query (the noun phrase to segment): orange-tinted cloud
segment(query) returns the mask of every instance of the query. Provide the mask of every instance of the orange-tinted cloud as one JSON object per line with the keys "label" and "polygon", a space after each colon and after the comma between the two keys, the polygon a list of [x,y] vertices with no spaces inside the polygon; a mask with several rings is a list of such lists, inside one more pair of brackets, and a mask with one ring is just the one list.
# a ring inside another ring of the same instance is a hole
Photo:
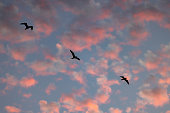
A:
{"label": "orange-tinted cloud", "polygon": [[120,109],[111,107],[109,110],[110,113],[122,113],[122,110]]}
{"label": "orange-tinted cloud", "polygon": [[27,55],[28,54],[32,53],[38,50],[37,46],[32,44],[23,44],[25,45],[21,45],[17,46],[19,45],[12,47],[8,47],[8,49],[10,53],[12,58],[16,60],[23,61],[24,61]]}
{"label": "orange-tinted cloud", "polygon": [[2,83],[6,83],[6,87],[5,88],[6,90],[13,87],[18,85],[18,80],[15,76],[8,74],[6,74],[6,78],[0,78],[0,80]]}
{"label": "orange-tinted cloud", "polygon": [[100,59],[96,61],[95,62],[92,66],[92,64],[87,64],[86,68],[86,72],[89,74],[98,76],[103,75],[107,73],[108,65],[108,61],[106,59],[102,58],[103,59]]}
{"label": "orange-tinted cloud", "polygon": [[167,111],[166,112],[166,113],[170,113],[170,110],[169,110]]}
{"label": "orange-tinted cloud", "polygon": [[22,111],[20,109],[15,107],[16,106],[5,106],[6,111],[9,113],[20,113]]}
{"label": "orange-tinted cloud", "polygon": [[169,98],[167,92],[167,90],[160,87],[158,87],[154,88],[148,89],[150,88],[146,89],[144,89],[139,92],[139,96],[144,99],[150,104],[156,107],[158,107],[163,106],[163,105],[168,103],[169,102]]}
{"label": "orange-tinted cloud", "polygon": [[162,79],[159,80],[159,84],[168,84],[169,86],[170,82],[170,77]]}
{"label": "orange-tinted cloud", "polygon": [[86,84],[85,81],[86,81],[84,77],[83,78],[83,73],[81,72],[74,72],[72,73],[73,77],[72,75],[73,78],[70,78],[77,81],[81,84],[84,85]]}
{"label": "orange-tinted cloud", "polygon": [[100,54],[106,58],[113,60],[113,59],[120,60],[119,55],[119,54],[122,49],[119,45],[115,44],[111,44],[109,45],[108,46],[109,50],[104,51],[106,52],[100,53],[98,54]]}
{"label": "orange-tinted cloud", "polygon": [[126,110],[127,113],[130,113],[131,111],[131,107],[127,107]]}
{"label": "orange-tinted cloud", "polygon": [[24,92],[23,97],[28,98],[29,98],[33,95],[30,93],[25,93]]}
{"label": "orange-tinted cloud", "polygon": [[59,72],[63,72],[66,67],[64,62],[62,60],[58,59],[55,61],[51,61],[47,60],[41,61],[37,61],[30,63],[26,64],[36,72],[36,75],[45,75],[43,76],[48,75],[54,75]]}
{"label": "orange-tinted cloud", "polygon": [[28,88],[33,86],[37,84],[38,82],[32,77],[23,77],[20,81],[20,83],[21,87]]}
{"label": "orange-tinted cloud", "polygon": [[130,56],[134,57],[138,57],[141,53],[141,50],[134,50],[130,52]]}
{"label": "orange-tinted cloud", "polygon": [[44,100],[40,100],[39,105],[40,105],[40,109],[42,113],[59,113],[60,105],[60,104],[56,102],[46,103],[48,102]]}
{"label": "orange-tinted cloud", "polygon": [[82,51],[84,49],[90,49],[92,45],[94,45],[98,44],[98,43],[106,38],[107,38],[108,35],[107,30],[108,29],[101,28],[97,28],[93,27],[95,28],[89,28],[89,30],[90,32],[85,31],[87,30],[74,30],[68,33],[64,34],[61,40],[64,47],[71,49],[75,51]]}
{"label": "orange-tinted cloud", "polygon": [[154,9],[148,9],[150,8],[146,9],[140,11],[136,13],[134,13],[133,17],[139,21],[143,22],[144,21],[158,21],[158,22],[162,21],[164,17],[163,12],[162,14],[159,10],[152,8]]}
{"label": "orange-tinted cloud", "polygon": [[53,84],[49,84],[45,91],[47,95],[48,93],[48,96],[51,92],[52,91],[56,90],[56,86]]}

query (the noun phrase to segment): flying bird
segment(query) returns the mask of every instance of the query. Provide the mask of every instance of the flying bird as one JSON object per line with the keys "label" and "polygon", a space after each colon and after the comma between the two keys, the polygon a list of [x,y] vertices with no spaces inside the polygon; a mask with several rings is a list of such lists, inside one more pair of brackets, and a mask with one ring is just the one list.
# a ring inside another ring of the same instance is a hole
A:
{"label": "flying bird", "polygon": [[72,58],[70,59],[75,59],[79,60],[81,59],[76,56],[75,55],[73,51],[71,49],[70,51],[72,55]]}
{"label": "flying bird", "polygon": [[28,26],[28,24],[26,23],[20,23],[21,25],[25,25],[26,29],[25,27],[25,30],[31,28],[31,30],[33,30],[33,26]]}
{"label": "flying bird", "polygon": [[121,80],[125,80],[129,86],[129,81],[127,80],[128,79],[123,76],[119,76],[121,77]]}

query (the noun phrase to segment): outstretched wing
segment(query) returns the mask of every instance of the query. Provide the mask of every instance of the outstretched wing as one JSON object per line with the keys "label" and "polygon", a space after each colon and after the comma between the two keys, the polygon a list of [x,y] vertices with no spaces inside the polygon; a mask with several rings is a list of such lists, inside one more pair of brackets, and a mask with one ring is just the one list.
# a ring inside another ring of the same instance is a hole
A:
{"label": "outstretched wing", "polygon": [[28,26],[27,23],[19,23],[22,25]]}
{"label": "outstretched wing", "polygon": [[129,82],[126,78],[125,80],[129,86]]}
{"label": "outstretched wing", "polygon": [[70,52],[71,52],[73,57],[75,57],[75,55],[73,51],[71,49]]}
{"label": "outstretched wing", "polygon": [[119,76],[122,78],[124,78],[124,76]]}
{"label": "outstretched wing", "polygon": [[33,26],[30,26],[31,30],[33,30]]}
{"label": "outstretched wing", "polygon": [[77,60],[80,60],[80,58],[76,57]]}

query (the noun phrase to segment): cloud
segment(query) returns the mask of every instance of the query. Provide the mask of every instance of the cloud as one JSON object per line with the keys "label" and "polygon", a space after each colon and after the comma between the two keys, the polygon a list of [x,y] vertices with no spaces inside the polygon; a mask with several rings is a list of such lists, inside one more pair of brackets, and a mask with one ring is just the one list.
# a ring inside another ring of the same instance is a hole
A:
{"label": "cloud", "polygon": [[170,85],[170,77],[166,77],[168,78],[160,79],[159,79],[158,83],[162,85],[166,85],[164,86],[169,85]]}
{"label": "cloud", "polygon": [[7,73],[6,76],[6,78],[0,78],[0,80],[2,83],[6,83],[6,84],[5,90],[7,90],[16,86],[20,86],[26,88],[32,87],[33,86],[37,84],[38,82],[32,77],[24,77],[20,80],[14,76]]}
{"label": "cloud", "polygon": [[85,85],[86,84],[85,81],[86,81],[84,77],[83,78],[83,73],[81,72],[74,72],[72,73],[73,77],[72,75],[73,78],[71,79],[78,81],[80,84]]}
{"label": "cloud", "polygon": [[15,107],[16,106],[5,106],[6,111],[9,113],[20,113],[22,111],[20,109]]}
{"label": "cloud", "polygon": [[128,44],[132,45],[133,46],[139,46],[142,41],[147,40],[145,39],[149,36],[149,32],[145,29],[143,25],[137,24],[132,24],[132,26],[130,26],[130,30],[129,31],[130,37],[131,37],[127,43]]}
{"label": "cloud", "polygon": [[133,57],[137,57],[141,54],[141,50],[134,50],[130,52],[130,56]]}
{"label": "cloud", "polygon": [[150,8],[147,8],[137,12],[138,13],[134,13],[133,17],[137,20],[142,22],[145,21],[155,21],[159,22],[163,20],[164,18],[164,14],[160,11],[157,9],[153,7],[148,7]]}
{"label": "cloud", "polygon": [[131,77],[131,73],[129,68],[131,67],[126,63],[125,64],[122,60],[121,62],[117,61],[113,61],[111,65],[111,69],[113,70],[115,74],[119,76],[122,75],[127,77],[128,79],[129,81]]}
{"label": "cloud", "polygon": [[33,53],[39,49],[33,44],[23,44],[25,45],[21,45],[17,46],[19,45],[11,47],[8,46],[8,50],[12,58],[16,60],[23,61],[24,61],[27,55],[31,53]]}
{"label": "cloud", "polygon": [[23,97],[28,98],[29,98],[33,95],[30,93],[25,93],[24,92]]}
{"label": "cloud", "polygon": [[146,59],[145,61],[140,61],[140,64],[143,65],[149,70],[157,69],[159,67],[160,61],[161,60],[160,57],[159,57],[151,51],[149,50],[148,49],[147,53],[144,54],[144,55]]}
{"label": "cloud", "polygon": [[169,110],[167,111],[166,112],[166,113],[170,113],[170,110]]}
{"label": "cloud", "polygon": [[127,113],[130,113],[131,111],[131,107],[127,107],[126,110]]}
{"label": "cloud", "polygon": [[50,83],[46,89],[46,91],[45,89],[46,94],[50,95],[51,91],[52,91],[56,90],[56,86],[54,84]]}
{"label": "cloud", "polygon": [[0,80],[2,83],[6,83],[7,84],[5,88],[7,90],[13,87],[18,85],[18,79],[14,76],[7,73],[6,76],[6,78],[0,78]]}
{"label": "cloud", "polygon": [[141,98],[145,99],[148,103],[149,104],[150,104],[156,107],[160,107],[163,106],[163,105],[168,103],[169,102],[169,98],[167,92],[167,90],[163,88],[159,87],[154,87],[156,88],[152,88],[148,89],[150,88],[144,89],[143,89],[138,93]]}
{"label": "cloud", "polygon": [[32,77],[24,77],[19,81],[21,82],[19,82],[21,87],[28,88],[33,86],[37,84],[38,82]]}
{"label": "cloud", "polygon": [[44,113],[59,113],[60,105],[59,103],[55,102],[46,103],[48,102],[44,100],[40,100],[39,103],[41,112]]}
{"label": "cloud", "polygon": [[[90,27],[92,28],[88,28],[88,30],[82,29],[73,29],[69,32],[64,34],[63,36],[62,34],[62,38],[61,41],[64,47],[70,49],[71,49],[75,51],[82,51],[84,49],[90,49],[92,45],[96,45],[97,44],[101,41],[108,37],[107,29],[98,27]],[[86,32],[89,31],[91,32]]]}
{"label": "cloud", "polygon": [[111,107],[109,110],[110,113],[122,113],[122,110],[120,109]]}
{"label": "cloud", "polygon": [[107,104],[105,103],[109,101],[108,100],[112,91],[111,86],[115,84],[120,85],[119,81],[115,80],[108,80],[106,76],[102,76],[97,78],[96,79],[97,83],[99,86],[99,90],[98,88],[97,93],[95,97],[98,103]]}
{"label": "cloud", "polygon": [[121,53],[122,48],[118,45],[113,43],[114,44],[109,44],[108,46],[108,50],[106,50],[103,52],[98,54],[102,54],[100,55],[103,56],[108,59],[115,60],[113,59],[120,60],[119,55],[120,51]]}
{"label": "cloud", "polygon": [[[80,112],[95,113],[100,113],[99,107],[96,101],[97,100],[94,100],[90,98],[88,98],[79,100],[75,97],[82,95],[80,94],[86,94],[86,92],[84,92],[84,89],[79,89],[81,90],[77,91],[76,92],[69,95],[67,95],[63,94],[60,99],[61,104],[62,102],[62,107],[68,110],[68,112],[78,112],[82,111]],[[77,92],[79,93],[76,93]]]}
{"label": "cloud", "polygon": [[35,71],[36,75],[45,75],[43,76],[48,75],[54,75],[58,73],[58,72],[62,72],[64,71],[66,67],[64,62],[62,60],[58,59],[55,61],[43,60],[39,61],[35,61],[31,63],[27,63],[28,67],[29,67],[33,70]]}
{"label": "cloud", "polygon": [[106,74],[107,74],[108,65],[108,61],[106,59],[102,58],[103,59],[100,59],[94,62],[96,63],[92,64],[86,64],[86,71],[87,73],[92,75],[99,76]]}

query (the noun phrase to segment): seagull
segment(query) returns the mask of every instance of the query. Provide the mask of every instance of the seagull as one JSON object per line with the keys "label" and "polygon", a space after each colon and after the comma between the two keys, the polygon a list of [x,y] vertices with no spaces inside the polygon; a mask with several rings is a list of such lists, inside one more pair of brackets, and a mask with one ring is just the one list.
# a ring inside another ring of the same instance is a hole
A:
{"label": "seagull", "polygon": [[71,49],[70,51],[73,57],[70,59],[75,59],[79,60],[81,59],[76,56],[75,55],[73,51]]}
{"label": "seagull", "polygon": [[123,76],[119,76],[121,77],[121,80],[125,80],[129,86],[129,81],[127,80],[128,79]]}
{"label": "seagull", "polygon": [[31,30],[33,30],[33,26],[28,26],[28,24],[26,23],[20,23],[21,25],[25,25],[26,29],[25,27],[25,30],[31,28]]}

